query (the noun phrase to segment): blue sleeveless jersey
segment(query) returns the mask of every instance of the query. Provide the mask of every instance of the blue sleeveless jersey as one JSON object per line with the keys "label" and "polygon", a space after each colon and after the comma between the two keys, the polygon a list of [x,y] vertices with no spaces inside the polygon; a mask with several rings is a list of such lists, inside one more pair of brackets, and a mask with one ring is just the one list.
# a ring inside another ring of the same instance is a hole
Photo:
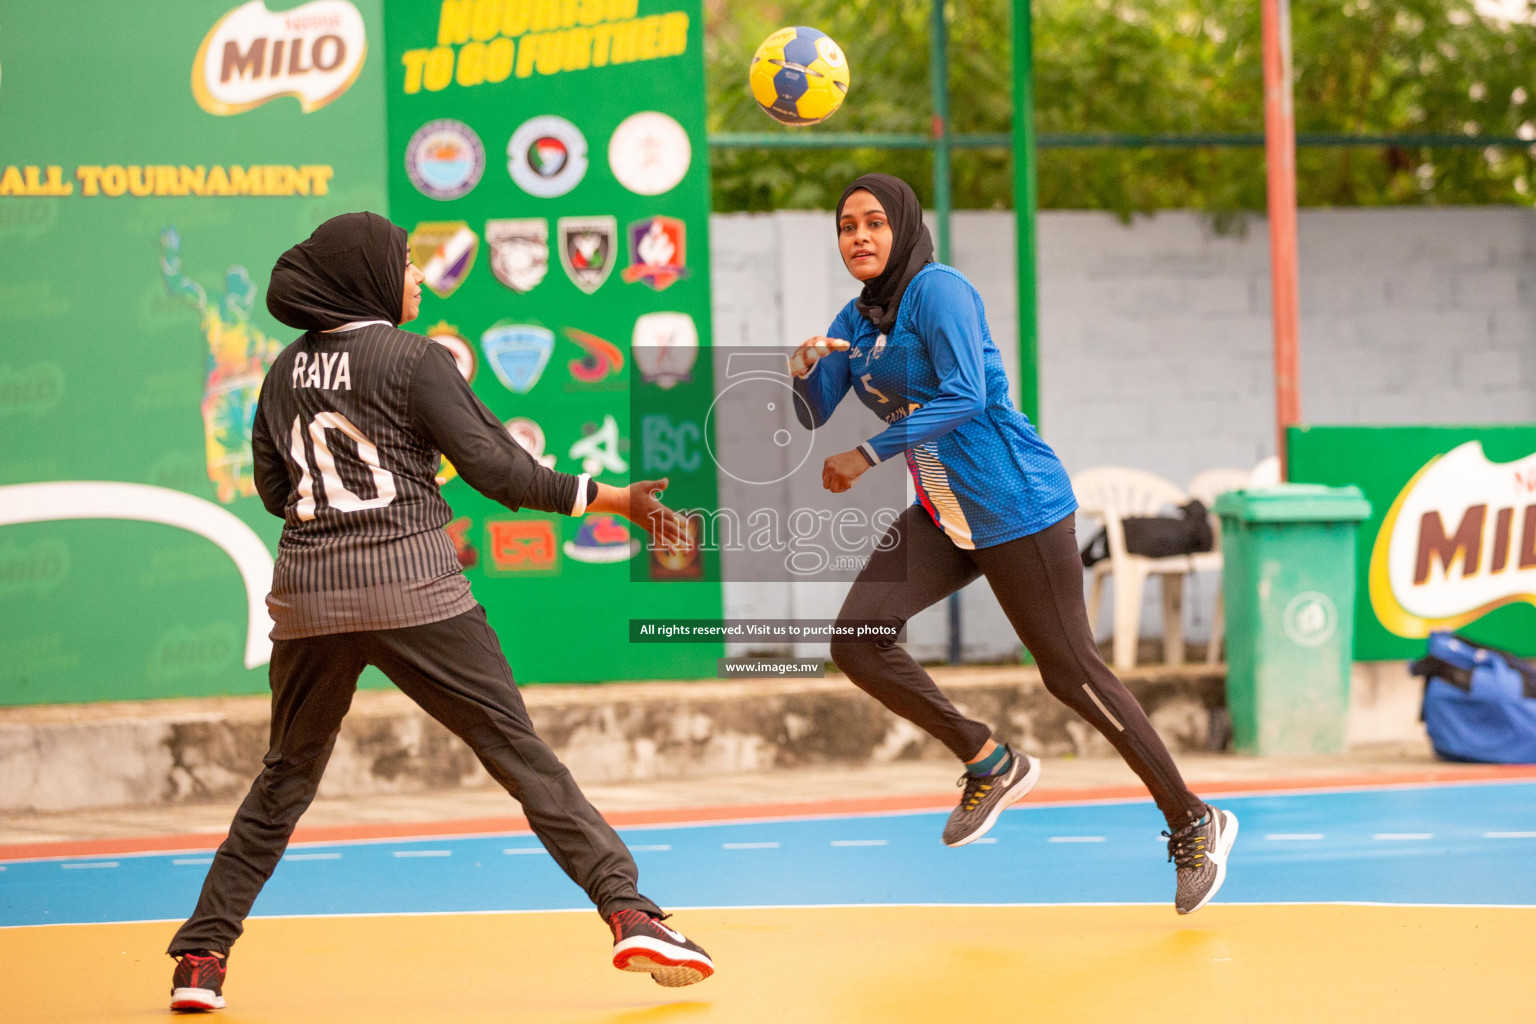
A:
{"label": "blue sleeveless jersey", "polygon": [[1074,511],[1077,506],[1066,471],[1052,449],[1037,434],[1026,416],[1013,407],[1000,352],[990,336],[980,295],[961,273],[943,264],[929,264],[914,277],[902,299],[894,329],[888,338],[861,316],[851,300],[837,316],[826,335],[851,342],[852,348],[820,359],[807,377],[795,381],[795,389],[806,401],[815,427],[827,420],[850,388],[888,426],[860,447],[877,463],[904,454],[921,505],[958,547],[985,548],[1040,531]]}

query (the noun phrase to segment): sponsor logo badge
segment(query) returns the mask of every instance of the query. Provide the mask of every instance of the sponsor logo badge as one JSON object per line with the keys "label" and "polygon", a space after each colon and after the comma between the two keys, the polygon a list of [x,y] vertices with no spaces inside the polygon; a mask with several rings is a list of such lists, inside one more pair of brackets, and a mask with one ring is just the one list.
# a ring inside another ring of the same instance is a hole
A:
{"label": "sponsor logo badge", "polygon": [[565,542],[563,549],[566,556],[578,561],[595,564],[614,563],[629,560],[640,551],[640,542],[630,536],[628,529],[612,515],[603,514],[588,517],[583,521],[574,540]]}
{"label": "sponsor logo badge", "polygon": [[522,416],[508,421],[505,426],[510,437],[546,468],[554,468],[556,461],[556,455],[545,453],[546,439],[541,427],[536,421]]}
{"label": "sponsor logo badge", "polygon": [[697,580],[703,577],[703,568],[696,536],[697,520],[689,520],[689,542],[684,546],[674,550],[669,550],[652,545],[649,549],[649,561],[650,577],[652,581]]}
{"label": "sponsor logo badge", "polygon": [[584,428],[583,437],[571,445],[568,456],[579,461],[584,472],[596,477],[605,471],[617,474],[628,473],[629,465],[620,453],[621,442],[615,417],[611,414],[606,414],[601,425],[587,424]]}
{"label": "sponsor logo badge", "polygon": [[1506,464],[1489,461],[1480,442],[1474,439],[1430,460],[1403,488],[1388,511],[1373,545],[1369,566],[1368,589],[1372,607],[1384,627],[1401,637],[1421,638],[1436,630],[1455,630],[1504,605],[1523,601],[1536,606],[1536,453]]}
{"label": "sponsor logo badge", "polygon": [[478,183],[485,168],[485,152],[479,136],[464,123],[451,119],[440,119],[426,123],[413,134],[406,147],[405,164],[409,179],[419,192],[431,198],[447,201],[467,195]]}
{"label": "sponsor logo badge", "polygon": [[561,262],[568,276],[577,287],[589,294],[594,293],[607,280],[614,263],[617,220],[611,216],[560,218],[557,224],[557,241]]}
{"label": "sponsor logo badge", "polygon": [[645,382],[653,383],[665,390],[689,381],[698,355],[699,343],[696,325],[690,315],[678,312],[657,312],[642,315],[636,321],[633,332],[631,354]]}
{"label": "sponsor logo badge", "polygon": [[442,299],[453,294],[467,277],[474,263],[479,247],[479,239],[464,221],[418,223],[409,236],[409,248],[412,261],[423,270],[423,281],[432,292]]}
{"label": "sponsor logo badge", "polygon": [[208,113],[222,116],[242,113],[283,95],[297,98],[304,114],[322,108],[344,94],[360,75],[367,50],[365,24],[356,7],[346,0],[318,0],[276,14],[267,9],[263,0],[252,0],[230,11],[209,30],[194,58],[192,88],[197,104]]}
{"label": "sponsor logo badge", "polygon": [[446,348],[453,357],[456,366],[466,383],[473,383],[477,372],[477,361],[472,346],[459,332],[457,328],[445,322],[440,322],[427,329],[428,339]]}
{"label": "sponsor logo badge", "polygon": [[568,368],[574,380],[584,384],[597,384],[621,372],[624,365],[623,351],[610,342],[587,332],[573,328],[564,328],[565,337],[583,349],[584,355],[568,362]]}
{"label": "sponsor logo badge", "polygon": [[507,148],[509,173],[515,183],[527,193],[540,198],[552,198],[568,194],[583,178],[588,167],[587,144],[583,135],[569,120],[553,115],[541,115],[524,122],[511,136]]}
{"label": "sponsor logo badge", "polygon": [[548,266],[548,222],[542,218],[508,220],[488,220],[485,225],[485,238],[490,250],[491,267],[497,280],[514,291],[526,294],[544,279]]}
{"label": "sponsor logo badge", "polygon": [[558,570],[558,552],[554,522],[546,519],[526,520],[494,520],[486,523],[491,572],[504,574],[539,573],[551,573]]}
{"label": "sponsor logo badge", "polygon": [[687,133],[677,121],[664,113],[649,111],[633,114],[620,123],[610,140],[608,155],[611,169],[619,183],[632,192],[646,197],[667,193],[681,182],[691,163],[691,146]]}
{"label": "sponsor logo badge", "polygon": [[686,225],[681,219],[663,216],[656,216],[628,225],[630,265],[623,273],[623,279],[631,284],[639,280],[658,292],[689,274],[686,266]]}
{"label": "sponsor logo badge", "polygon": [[542,326],[499,322],[481,334],[481,349],[497,378],[507,389],[520,394],[526,393],[538,382],[554,348],[554,333]]}

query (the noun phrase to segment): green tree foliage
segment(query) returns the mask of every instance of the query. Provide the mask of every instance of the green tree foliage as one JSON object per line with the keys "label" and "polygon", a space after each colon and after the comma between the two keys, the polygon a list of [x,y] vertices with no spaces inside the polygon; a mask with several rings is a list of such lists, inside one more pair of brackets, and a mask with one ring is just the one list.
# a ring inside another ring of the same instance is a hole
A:
{"label": "green tree foliage", "polygon": [[[1469,0],[1292,0],[1297,130],[1322,133],[1479,134],[1536,138],[1536,26],[1484,19]],[[1199,133],[1262,132],[1263,125],[1259,0],[1053,0],[1034,6],[1037,129],[1044,132]],[[929,0],[709,0],[707,8],[711,131],[839,132],[925,132],[930,129]],[[1040,204],[1045,207],[1110,209],[1125,215],[1161,208],[1198,208],[1220,213],[1264,208],[1263,150],[1214,148],[1046,149],[1039,154]],[[1298,198],[1307,206],[1421,203],[1529,203],[1536,188],[1536,148],[1307,148],[1298,151]],[[713,153],[715,209],[830,208],[845,182],[865,170],[882,169],[908,178],[926,202],[931,196],[931,167],[926,151],[742,150]],[[813,25],[835,38],[849,55],[853,80],[847,103],[827,124],[811,128],[782,129],[757,110],[746,88],[746,70],[756,44],[774,29],[789,24]],[[1008,132],[1011,115],[1009,0],[950,2],[952,123],[956,132]],[[953,196],[959,208],[1011,208],[1010,156],[1003,150],[956,151]]]}

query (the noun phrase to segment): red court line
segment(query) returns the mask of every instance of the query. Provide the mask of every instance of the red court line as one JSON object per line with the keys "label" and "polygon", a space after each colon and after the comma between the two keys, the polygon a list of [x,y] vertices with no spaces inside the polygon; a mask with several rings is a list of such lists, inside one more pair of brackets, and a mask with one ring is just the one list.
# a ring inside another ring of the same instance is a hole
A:
{"label": "red court line", "polygon": [[[950,809],[956,799],[952,792],[869,798],[609,812],[603,816],[615,827],[719,822],[736,820],[845,815]],[[1536,780],[1536,765],[1449,765],[1432,769],[1394,773],[1348,774],[1316,777],[1210,781],[1197,784],[1196,789],[1204,795],[1349,788],[1371,788],[1421,784]],[[444,821],[301,827],[294,834],[293,843],[314,843],[461,836],[529,831],[525,817],[513,815]],[[40,858],[214,850],[225,837],[203,833],[0,845],[0,861]],[[1149,798],[1145,786],[1135,785],[1072,789],[1037,789],[1022,806]]]}

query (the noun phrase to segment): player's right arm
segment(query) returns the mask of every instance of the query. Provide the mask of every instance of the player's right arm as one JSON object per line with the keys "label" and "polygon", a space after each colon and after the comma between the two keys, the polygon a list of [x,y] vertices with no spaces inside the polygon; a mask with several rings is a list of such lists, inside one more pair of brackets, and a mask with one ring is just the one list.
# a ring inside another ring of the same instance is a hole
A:
{"label": "player's right arm", "polygon": [[284,519],[292,487],[287,465],[269,430],[265,410],[269,377],[263,382],[254,419],[252,435],[253,473],[257,491],[267,512]]}
{"label": "player's right arm", "polygon": [[642,481],[620,489],[547,468],[512,439],[505,428],[464,381],[446,348],[431,344],[418,363],[411,382],[409,405],[412,426],[452,463],[461,478],[479,492],[513,510],[528,508],[564,515],[579,515],[588,511],[617,513],[643,527],[660,544],[675,545],[685,537],[686,522],[651,496],[652,491],[664,489],[667,481]]}
{"label": "player's right arm", "polygon": [[794,392],[805,401],[795,403],[797,417],[806,429],[814,429],[827,421],[851,386],[851,376],[847,354],[852,344],[837,335],[852,335],[845,322],[846,308],[829,328],[829,336],[815,336],[802,343],[788,358]]}

